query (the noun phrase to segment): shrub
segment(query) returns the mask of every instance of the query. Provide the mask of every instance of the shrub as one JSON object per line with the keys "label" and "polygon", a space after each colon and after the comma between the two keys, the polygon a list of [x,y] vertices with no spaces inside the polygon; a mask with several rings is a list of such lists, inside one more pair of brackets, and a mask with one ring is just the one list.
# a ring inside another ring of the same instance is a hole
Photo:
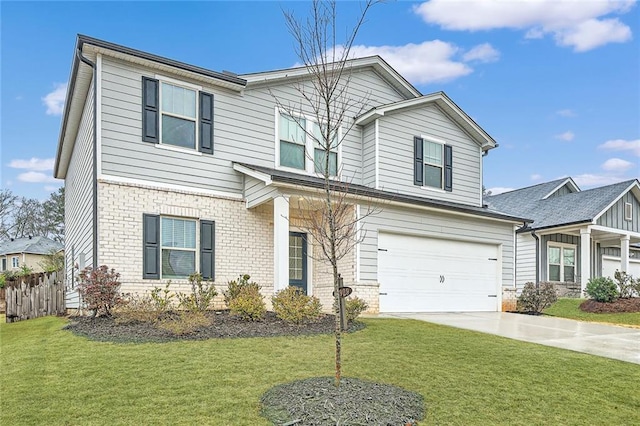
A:
{"label": "shrub", "polygon": [[160,313],[156,308],[153,301],[149,295],[141,296],[127,294],[122,296],[121,302],[113,310],[113,314],[115,318],[115,322],[119,324],[137,322],[154,323],[159,320]]}
{"label": "shrub", "polygon": [[0,274],[0,289],[4,288],[6,283],[6,276],[4,274]]}
{"label": "shrub", "polygon": [[155,287],[151,292],[150,297],[155,309],[161,313],[168,311],[172,304],[172,300],[175,295],[170,292],[169,288],[171,284],[171,280],[169,280],[163,289],[159,287]]}
{"label": "shrub", "polygon": [[229,304],[229,307],[232,314],[239,316],[244,320],[255,321],[262,319],[266,312],[266,308],[263,295],[261,294],[257,285],[256,286],[250,285],[241,288],[238,293],[234,295]]}
{"label": "shrub", "polygon": [[261,287],[257,283],[253,282],[249,282],[250,276],[249,274],[241,274],[238,279],[229,282],[227,290],[223,292],[226,305],[230,307],[232,300],[245,288],[255,288],[255,290],[259,292]]}
{"label": "shrub", "polygon": [[636,286],[637,282],[633,278],[633,276],[623,271],[619,271],[615,270],[614,277],[617,283],[620,298],[628,298],[633,297],[636,292]]}
{"label": "shrub", "polygon": [[596,277],[598,278],[593,278],[588,281],[586,286],[585,293],[591,298],[599,302],[611,302],[618,297],[619,293],[616,284],[609,277]]}
{"label": "shrub", "polygon": [[538,288],[533,282],[526,283],[520,296],[517,301],[517,310],[521,312],[541,313],[545,309],[557,301],[557,293],[552,283],[541,283]]}
{"label": "shrub", "polygon": [[119,281],[120,274],[113,269],[109,269],[105,264],[95,269],[88,267],[82,270],[79,275],[78,291],[89,309],[93,311],[93,316],[99,315],[103,313],[107,316],[111,316],[111,311],[113,307],[117,305],[120,300],[118,291],[121,284]]}
{"label": "shrub", "polygon": [[300,324],[318,319],[322,315],[321,311],[322,307],[319,301],[316,297],[306,295],[297,287],[290,286],[285,289],[281,290],[272,297],[273,309],[277,317],[289,323]]}
{"label": "shrub", "polygon": [[211,324],[211,320],[205,316],[204,312],[188,311],[182,311],[176,317],[163,319],[158,322],[158,328],[168,331],[173,334],[180,336],[194,333],[199,327],[206,327]]}
{"label": "shrub", "polygon": [[192,312],[204,312],[208,310],[214,298],[217,294],[213,283],[209,282],[204,282],[201,273],[194,273],[189,276],[189,280],[191,284],[192,293],[188,294],[180,292],[176,295],[179,301],[179,307]]}
{"label": "shrub", "polygon": [[28,266],[29,265],[23,264],[19,269],[16,274],[20,277],[27,277],[32,274],[33,274],[33,269]]}
{"label": "shrub", "polygon": [[357,319],[361,313],[367,310],[369,306],[364,300],[357,297],[347,299],[345,302],[346,317],[349,322],[353,321]]}

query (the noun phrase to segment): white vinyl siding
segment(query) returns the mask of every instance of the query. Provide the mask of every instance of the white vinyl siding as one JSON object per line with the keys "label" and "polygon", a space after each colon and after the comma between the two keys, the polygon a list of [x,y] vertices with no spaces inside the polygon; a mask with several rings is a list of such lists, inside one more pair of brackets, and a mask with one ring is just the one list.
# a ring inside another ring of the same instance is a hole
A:
{"label": "white vinyl siding", "polygon": [[518,289],[522,289],[527,282],[536,282],[536,240],[529,234],[521,234],[516,235],[517,252],[516,259],[516,284]]}

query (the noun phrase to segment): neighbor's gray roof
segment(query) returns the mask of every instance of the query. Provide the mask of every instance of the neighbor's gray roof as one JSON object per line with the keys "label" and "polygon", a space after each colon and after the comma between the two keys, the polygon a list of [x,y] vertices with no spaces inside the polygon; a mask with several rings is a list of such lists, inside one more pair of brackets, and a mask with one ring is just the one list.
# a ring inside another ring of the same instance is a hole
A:
{"label": "neighbor's gray roof", "polygon": [[38,236],[30,238],[18,238],[12,241],[7,241],[0,243],[0,255],[14,254],[18,253],[37,254],[48,254],[62,250],[65,247],[60,243],[43,236]]}
{"label": "neighbor's gray roof", "polygon": [[484,201],[490,208],[514,215],[532,217],[534,221],[528,229],[539,229],[578,223],[590,222],[637,180],[632,180],[555,197],[542,199],[561,184],[566,178],[553,181],[492,196],[486,196]]}
{"label": "neighbor's gray roof", "polygon": [[[479,216],[521,223],[532,221],[524,216],[512,215],[482,207],[476,207],[463,204],[438,200],[422,197],[407,195],[383,190],[375,189],[361,185],[340,182],[336,182],[334,190],[368,198],[399,202],[409,204],[465,213]],[[268,175],[275,182],[297,185],[304,187],[317,189],[325,187],[323,178],[305,175],[242,163],[235,163],[261,173]]]}

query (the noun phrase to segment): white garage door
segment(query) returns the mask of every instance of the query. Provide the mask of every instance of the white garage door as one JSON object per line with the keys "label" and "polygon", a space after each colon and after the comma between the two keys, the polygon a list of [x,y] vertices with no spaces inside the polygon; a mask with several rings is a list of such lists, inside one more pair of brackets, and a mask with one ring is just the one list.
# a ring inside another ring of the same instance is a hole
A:
{"label": "white garage door", "polygon": [[501,287],[497,245],[476,243],[383,233],[378,234],[378,277],[380,284],[380,312],[443,312],[466,311],[498,311],[498,291]]}
{"label": "white garage door", "polygon": [[[621,264],[620,258],[608,257],[603,257],[602,262],[602,276],[609,277],[614,279],[614,274],[616,270],[620,270]],[[629,264],[629,271],[626,271],[630,274],[635,278],[640,278],[640,260],[630,259]]]}

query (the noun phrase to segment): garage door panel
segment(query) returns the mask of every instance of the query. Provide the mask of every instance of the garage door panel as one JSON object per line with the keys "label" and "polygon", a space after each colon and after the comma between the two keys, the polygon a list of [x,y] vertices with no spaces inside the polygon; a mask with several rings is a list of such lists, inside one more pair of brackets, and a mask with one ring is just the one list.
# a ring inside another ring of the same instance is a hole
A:
{"label": "garage door panel", "polygon": [[[607,277],[614,278],[614,274],[616,270],[620,270],[621,264],[620,258],[602,258],[602,276]],[[640,278],[640,261],[630,259],[629,264],[629,271],[626,271],[630,274],[635,278]]]}
{"label": "garage door panel", "polygon": [[384,312],[470,311],[495,311],[497,306],[498,264],[498,245],[486,244],[381,233],[379,233],[379,252],[380,310]]}

